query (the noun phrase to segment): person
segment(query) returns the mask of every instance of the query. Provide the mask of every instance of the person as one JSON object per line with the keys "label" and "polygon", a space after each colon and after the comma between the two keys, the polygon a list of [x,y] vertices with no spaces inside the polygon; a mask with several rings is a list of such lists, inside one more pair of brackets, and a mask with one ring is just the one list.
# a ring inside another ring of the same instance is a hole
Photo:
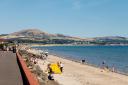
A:
{"label": "person", "polygon": [[83,65],[85,63],[85,59],[84,59],[81,61]]}
{"label": "person", "polygon": [[45,52],[46,59],[48,56],[48,52]]}
{"label": "person", "polygon": [[53,73],[49,73],[48,78],[50,80],[54,80],[54,76]]}
{"label": "person", "polygon": [[102,69],[105,69],[106,65],[105,67],[105,61],[103,61],[102,64]]}
{"label": "person", "polygon": [[4,44],[3,46],[3,51],[7,50],[6,49],[6,46]]}
{"label": "person", "polygon": [[13,53],[16,53],[16,47],[13,46]]}
{"label": "person", "polygon": [[112,72],[115,72],[115,68],[113,64],[112,68]]}
{"label": "person", "polygon": [[60,67],[60,62],[57,62],[58,67]]}
{"label": "person", "polygon": [[50,65],[52,64],[48,64],[47,68],[48,72],[48,79],[50,80],[54,80],[54,74],[53,76],[54,73],[51,68]]}
{"label": "person", "polygon": [[47,69],[49,74],[52,73],[52,70],[50,66],[52,64],[48,64]]}
{"label": "person", "polygon": [[38,62],[37,58],[34,58],[34,64],[37,64]]}
{"label": "person", "polygon": [[61,63],[63,62],[60,62],[60,68],[61,72],[63,72],[63,68],[65,66]]}
{"label": "person", "polygon": [[9,51],[9,47],[7,47],[6,50]]}

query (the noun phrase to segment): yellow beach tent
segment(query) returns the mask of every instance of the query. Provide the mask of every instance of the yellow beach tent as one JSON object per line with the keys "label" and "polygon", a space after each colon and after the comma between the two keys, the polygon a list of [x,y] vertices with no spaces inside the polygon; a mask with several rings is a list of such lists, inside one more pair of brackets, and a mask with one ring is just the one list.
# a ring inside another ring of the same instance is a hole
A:
{"label": "yellow beach tent", "polygon": [[50,67],[55,74],[61,74],[60,68],[59,67],[57,63],[54,63],[50,64]]}

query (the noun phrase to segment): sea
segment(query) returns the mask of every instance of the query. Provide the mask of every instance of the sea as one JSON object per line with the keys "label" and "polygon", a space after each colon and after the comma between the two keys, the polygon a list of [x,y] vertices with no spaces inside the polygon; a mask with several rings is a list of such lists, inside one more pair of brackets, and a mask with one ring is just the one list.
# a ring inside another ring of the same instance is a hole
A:
{"label": "sea", "polygon": [[91,65],[95,66],[100,67],[102,66],[102,62],[105,62],[105,66],[106,65],[110,68],[114,67],[117,72],[128,75],[128,46],[44,46],[40,47],[33,47],[36,48],[47,51],[51,54],[57,55],[62,57],[65,58],[66,58],[78,61],[84,60],[90,65]]}

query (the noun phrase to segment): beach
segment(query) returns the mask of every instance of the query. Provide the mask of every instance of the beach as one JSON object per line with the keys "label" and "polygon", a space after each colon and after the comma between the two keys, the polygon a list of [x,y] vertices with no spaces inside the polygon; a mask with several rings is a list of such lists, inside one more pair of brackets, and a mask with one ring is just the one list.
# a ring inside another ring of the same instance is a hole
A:
{"label": "beach", "polygon": [[[88,65],[89,64],[84,64],[77,62],[64,58],[61,56],[57,55],[53,55],[49,54],[46,60],[38,59],[38,63],[37,64],[41,69],[43,72],[47,74],[48,73],[47,68],[47,67],[49,63],[53,63],[62,62],[63,66],[64,64],[64,69],[62,73],[63,74],[54,74],[54,80],[60,84],[58,85],[128,85],[128,76],[113,72],[96,67]],[[36,55],[39,54],[40,50],[32,49],[28,49],[28,52],[33,53]]]}
{"label": "beach", "polygon": [[128,85],[128,76],[123,75],[116,73],[108,71],[106,71],[102,69],[94,67],[88,65],[84,65],[80,63],[75,62],[70,60],[64,59],[59,56],[51,55],[49,55],[47,60],[45,60],[45,62],[41,60],[38,61],[38,65],[40,66],[43,71],[46,71],[47,65],[49,63],[55,63],[59,61],[61,61],[64,65],[64,72],[61,74],[54,74],[55,81],[56,81],[61,85]]}

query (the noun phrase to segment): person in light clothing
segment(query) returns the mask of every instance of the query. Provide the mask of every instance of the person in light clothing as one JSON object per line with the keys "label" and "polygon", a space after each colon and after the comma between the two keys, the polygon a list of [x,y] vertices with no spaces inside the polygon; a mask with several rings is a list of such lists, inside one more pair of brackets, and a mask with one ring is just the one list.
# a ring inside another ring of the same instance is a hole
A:
{"label": "person in light clothing", "polygon": [[63,62],[60,62],[60,68],[61,72],[63,72],[63,68],[65,66],[61,63]]}

